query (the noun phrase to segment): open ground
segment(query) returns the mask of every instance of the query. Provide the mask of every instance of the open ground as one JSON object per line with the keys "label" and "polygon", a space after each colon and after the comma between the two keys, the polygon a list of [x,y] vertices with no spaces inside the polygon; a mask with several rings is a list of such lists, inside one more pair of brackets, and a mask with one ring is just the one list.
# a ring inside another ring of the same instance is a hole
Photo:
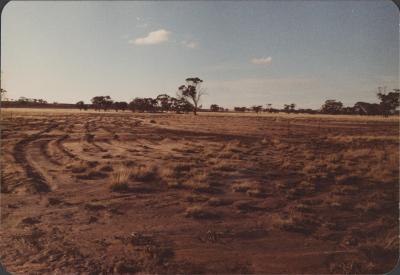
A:
{"label": "open ground", "polygon": [[123,112],[84,112],[56,110],[22,110],[2,110],[1,129],[1,222],[0,261],[7,270],[15,274],[44,273],[218,273],[381,273],[390,272],[398,261],[399,143],[399,118],[311,115],[249,115],[202,113],[198,115],[154,114]]}

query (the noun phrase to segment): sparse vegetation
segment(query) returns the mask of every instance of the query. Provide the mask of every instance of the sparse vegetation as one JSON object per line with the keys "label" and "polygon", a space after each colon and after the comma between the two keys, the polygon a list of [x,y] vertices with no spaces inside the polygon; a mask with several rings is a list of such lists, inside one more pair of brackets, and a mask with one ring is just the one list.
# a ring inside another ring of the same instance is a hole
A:
{"label": "sparse vegetation", "polygon": [[[197,268],[198,263],[213,261],[219,254],[234,273],[238,271],[231,263],[250,260],[251,271],[263,273],[269,261],[255,257],[253,253],[263,253],[267,258],[271,256],[270,245],[277,247],[272,254],[286,260],[293,259],[292,249],[300,261],[323,252],[327,260],[316,265],[323,272],[352,270],[351,263],[335,259],[338,246],[342,255],[360,248],[359,266],[353,270],[381,272],[397,261],[398,193],[399,166],[398,145],[398,119],[381,117],[321,116],[282,114],[200,114],[196,117],[167,113],[168,104],[164,105],[163,113],[99,112],[23,110],[13,111],[12,118],[7,110],[2,111],[2,222],[8,229],[2,232],[1,252],[12,246],[18,248],[23,259],[48,259],[50,265],[63,270],[88,270],[79,266],[80,261],[95,261],[104,272],[120,272],[178,273],[182,270],[222,273],[229,269],[224,266]],[[2,254],[2,261],[13,270],[22,273],[30,272],[22,265],[15,264],[11,256]],[[185,255],[190,268],[184,268],[182,254],[188,248],[197,256]],[[116,259],[109,257],[104,249],[113,249]],[[206,254],[197,254],[207,245],[213,245]],[[235,248],[230,251],[225,250],[227,243]],[[278,261],[276,270],[283,271],[282,265]],[[366,260],[371,264],[370,268],[362,267]],[[42,234],[31,233],[32,227]],[[91,253],[80,256],[88,248]],[[279,249],[284,249],[286,254],[281,254]]]}

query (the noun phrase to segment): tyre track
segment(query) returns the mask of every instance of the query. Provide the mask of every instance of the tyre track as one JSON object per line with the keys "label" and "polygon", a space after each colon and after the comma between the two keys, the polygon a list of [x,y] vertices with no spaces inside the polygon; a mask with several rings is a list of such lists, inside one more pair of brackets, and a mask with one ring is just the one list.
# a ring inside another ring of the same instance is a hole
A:
{"label": "tyre track", "polygon": [[52,190],[46,181],[43,175],[28,161],[26,152],[27,150],[27,146],[32,142],[40,138],[40,136],[52,130],[57,127],[57,124],[53,124],[43,130],[31,135],[26,138],[21,140],[15,145],[13,153],[16,162],[23,168],[27,175],[27,177],[31,179],[32,186],[36,192],[48,192]]}
{"label": "tyre track", "polygon": [[61,164],[58,160],[54,159],[52,155],[50,154],[49,149],[49,143],[52,141],[50,140],[43,140],[39,141],[39,146],[42,153],[51,163],[57,166],[61,166]]}
{"label": "tyre track", "polygon": [[66,134],[56,140],[56,147],[65,155],[74,160],[79,160],[80,158],[76,155],[67,150],[64,146],[63,143],[69,136],[70,135]]}

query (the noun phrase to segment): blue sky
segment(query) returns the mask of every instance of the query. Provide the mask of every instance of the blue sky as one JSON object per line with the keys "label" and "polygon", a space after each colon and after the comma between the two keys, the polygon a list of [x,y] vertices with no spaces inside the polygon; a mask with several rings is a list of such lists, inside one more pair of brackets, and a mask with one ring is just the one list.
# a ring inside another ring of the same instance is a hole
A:
{"label": "blue sky", "polygon": [[279,109],[284,104],[293,102],[304,108],[318,108],[326,99],[339,99],[346,105],[351,105],[358,101],[376,102],[377,86],[386,86],[390,89],[399,88],[399,18],[398,9],[392,1],[260,1],[212,2],[206,1],[192,2],[92,1],[88,2],[34,1],[11,1],[3,10],[1,18],[1,53],[2,87],[8,91],[8,97],[15,99],[21,96],[46,99],[51,102],[75,102],[82,99],[87,102],[95,95],[110,95],[113,99],[129,101],[135,97],[156,96],[161,93],[176,94],[177,89],[187,77],[198,76],[204,80],[203,86],[207,94],[201,101],[206,108],[213,102],[228,107],[272,104]]}

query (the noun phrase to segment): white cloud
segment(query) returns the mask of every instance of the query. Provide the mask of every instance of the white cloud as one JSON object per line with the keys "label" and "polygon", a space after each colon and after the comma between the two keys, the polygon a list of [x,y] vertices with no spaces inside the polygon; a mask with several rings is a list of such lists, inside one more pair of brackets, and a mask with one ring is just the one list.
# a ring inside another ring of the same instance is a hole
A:
{"label": "white cloud", "polygon": [[161,30],[154,31],[149,33],[147,36],[135,39],[136,40],[130,40],[129,43],[132,43],[136,45],[153,45],[161,43],[167,41],[169,38],[170,32],[163,29],[159,29]]}
{"label": "white cloud", "polygon": [[268,57],[255,58],[251,59],[251,63],[259,65],[266,65],[271,64],[272,60],[272,57],[270,56]]}
{"label": "white cloud", "polygon": [[197,48],[198,44],[196,42],[192,41],[185,41],[185,40],[181,42],[183,46],[187,47],[192,49]]}

